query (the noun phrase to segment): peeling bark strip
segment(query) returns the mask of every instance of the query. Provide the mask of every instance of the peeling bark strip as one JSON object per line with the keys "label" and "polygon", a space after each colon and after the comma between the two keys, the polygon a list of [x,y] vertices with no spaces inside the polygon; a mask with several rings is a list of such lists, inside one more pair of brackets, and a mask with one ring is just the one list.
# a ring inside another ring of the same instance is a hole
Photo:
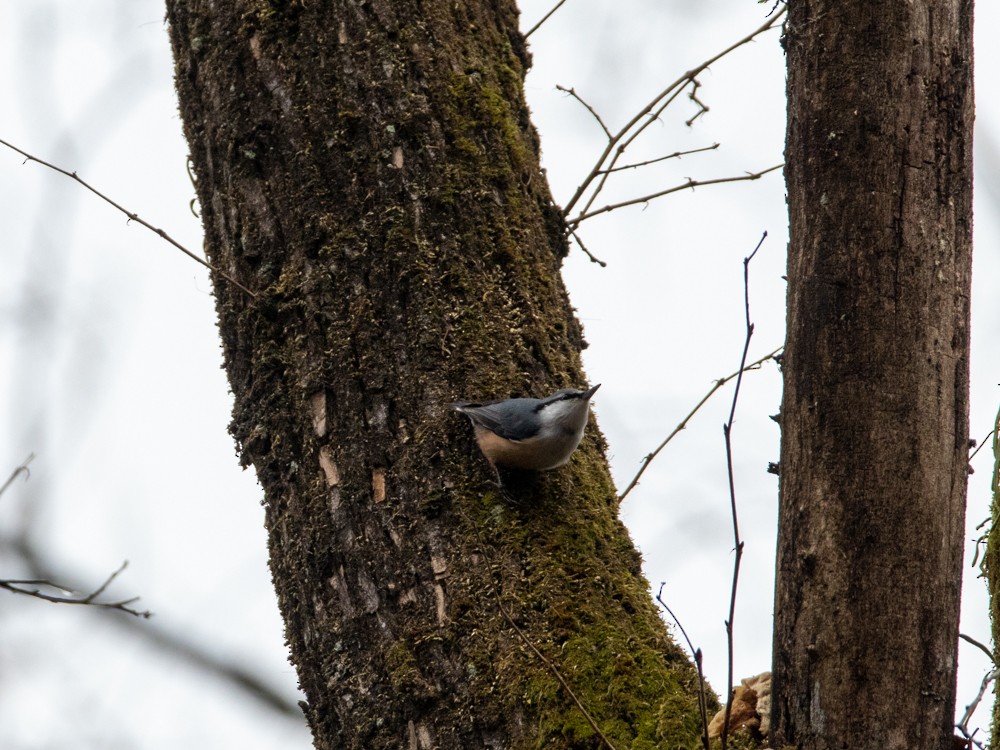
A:
{"label": "peeling bark strip", "polygon": [[888,0],[840,3],[791,1],[785,43],[788,56],[788,123],[786,165],[791,232],[788,268],[788,330],[785,357],[774,655],[773,747],[789,743],[801,749],[939,750],[951,746],[968,452],[968,387],[972,185],[972,0]]}
{"label": "peeling bark strip", "polygon": [[[245,465],[253,464],[265,492],[271,567],[293,660],[308,702],[304,710],[318,748],[594,748],[594,730],[554,676],[509,626],[514,621],[553,665],[617,747],[693,747],[698,737],[696,674],[668,637],[652,605],[635,550],[618,520],[615,496],[594,426],[569,467],[511,486],[513,505],[489,487],[490,472],[471,442],[467,425],[445,407],[456,399],[538,394],[585,382],[578,357],[584,343],[559,275],[565,245],[562,220],[539,167],[537,139],[523,99],[522,82],[528,59],[513,3],[503,0],[431,0],[302,2],[167,0],[181,111],[198,181],[209,258],[260,295],[254,300],[220,283],[215,291],[226,366],[235,399],[232,427]],[[507,621],[497,608],[494,589],[514,619]]]}

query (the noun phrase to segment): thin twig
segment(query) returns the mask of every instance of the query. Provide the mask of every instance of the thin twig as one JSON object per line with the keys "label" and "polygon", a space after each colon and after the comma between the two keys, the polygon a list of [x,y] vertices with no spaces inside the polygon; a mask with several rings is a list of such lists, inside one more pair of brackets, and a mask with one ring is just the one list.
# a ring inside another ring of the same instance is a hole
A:
{"label": "thin twig", "polygon": [[[988,548],[989,538],[992,530],[988,528],[983,532],[983,528],[992,523],[992,515],[989,515],[975,527],[975,531],[981,531],[980,536],[975,539],[975,546],[973,559],[970,564],[970,568],[975,568],[980,559],[981,549]],[[986,570],[981,568],[981,577],[988,575]],[[985,567],[986,558],[984,554],[983,561]]]}
{"label": "thin twig", "polygon": [[0,488],[0,496],[2,496],[15,480],[19,476],[23,474],[26,482],[30,477],[30,472],[28,466],[34,458],[34,453],[31,453],[20,465],[15,468],[9,477]]}
{"label": "thin twig", "polygon": [[578,213],[583,214],[588,212],[597,200],[607,183],[610,175],[614,170],[616,164],[633,142],[641,136],[645,129],[655,122],[659,121],[662,114],[677,98],[685,89],[686,85],[678,88],[661,102],[656,110],[646,116],[646,121],[618,145],[606,168],[600,170],[600,178],[596,186],[592,189],[589,197],[582,208]]}
{"label": "thin twig", "polygon": [[[269,680],[257,675],[239,660],[224,658],[217,647],[205,648],[187,640],[178,632],[156,626],[155,619],[113,617],[111,621],[114,625],[147,642],[161,654],[184,661],[205,674],[222,679],[226,684],[247,692],[281,715],[301,721],[302,713],[297,702],[286,697],[285,693]],[[72,577],[70,573],[56,568],[23,533],[13,537],[0,537],[0,548],[11,550],[21,558],[31,573],[39,580],[68,582]],[[73,583],[68,586],[56,586],[63,590],[82,590],[83,584]]]}
{"label": "thin twig", "polygon": [[82,605],[122,611],[137,617],[147,618],[151,617],[151,612],[147,610],[143,611],[137,610],[129,606],[140,599],[136,596],[125,600],[111,602],[103,602],[97,600],[115,579],[128,565],[126,560],[117,570],[110,574],[106,580],[93,592],[84,596],[70,596],[49,594],[42,591],[37,587],[47,587],[60,590],[66,593],[73,593],[60,585],[44,579],[21,580],[13,579],[0,580],[0,588],[12,592],[54,603]]}
{"label": "thin twig", "polygon": [[970,454],[968,458],[970,462],[975,456],[982,448],[993,436],[996,431],[995,427],[979,442],[975,448]]}
{"label": "thin twig", "polygon": [[591,261],[603,267],[607,267],[607,263],[593,255],[586,246],[576,231],[570,230],[569,234],[575,239],[581,249],[588,257]]}
{"label": "thin twig", "polygon": [[[613,135],[594,109],[571,89],[556,87],[575,97],[596,119],[608,139],[606,148],[564,209],[563,216],[568,217],[579,199],[590,189],[590,194],[575,218],[566,220],[567,234],[572,233],[584,219],[636,203],[641,203],[685,189],[725,182],[755,180],[770,171],[716,180],[697,181],[690,179],[684,184],[653,194],[594,210],[592,208],[612,173],[656,162],[679,154],[620,167],[615,166],[626,150],[652,122],[657,121],[664,110],[685,90],[690,87],[689,98],[699,106],[699,112],[687,122],[689,126],[701,115],[708,111],[707,105],[699,99],[696,92],[701,85],[696,76],[713,63],[730,52],[754,39],[757,35],[774,26],[781,14],[777,15],[749,35],[682,76],[664,90],[619,131]],[[710,149],[694,149],[691,153]]]}
{"label": "thin twig", "polygon": [[768,14],[767,13],[768,16],[774,13],[777,8],[783,3],[787,1],[785,0],[775,0],[775,2]]}
{"label": "thin twig", "polygon": [[703,147],[682,151],[677,151],[671,154],[645,161],[619,166],[605,170],[601,172],[609,174],[630,169],[634,169],[667,160],[694,154],[718,149],[721,143],[715,143],[707,147]]}
{"label": "thin twig", "polygon": [[959,637],[969,643],[975,646],[985,653],[991,662],[995,664],[995,658],[992,652],[981,642],[963,633],[959,633]]}
{"label": "thin twig", "polygon": [[732,686],[734,677],[734,650],[733,627],[740,566],[745,544],[741,539],[739,530],[731,437],[744,369],[754,328],[750,318],[749,291],[749,265],[767,237],[767,232],[765,231],[753,252],[744,259],[744,295],[746,335],[728,420],[723,427],[726,451],[727,469],[731,507],[735,554],[729,614],[725,624],[727,636],[728,656],[727,697],[723,724],[720,740],[722,750],[726,750],[734,691]]}
{"label": "thin twig", "polygon": [[[675,436],[685,429],[688,423],[700,409],[721,387],[740,374],[739,372],[734,372],[715,381],[712,387],[671,432],[654,450],[643,458],[639,470],[619,497],[620,503],[637,484],[651,462]],[[748,371],[757,369],[765,362],[776,358],[783,347],[779,347],[770,353],[747,365],[743,371]]]}
{"label": "thin twig", "polygon": [[703,730],[702,742],[704,750],[710,750],[710,740],[708,732],[707,704],[705,682],[703,671],[703,662],[701,650],[694,647],[683,626],[675,614],[662,598],[662,593],[666,583],[662,581],[656,600],[670,616],[681,632],[692,654],[696,665],[699,681],[699,706]]}
{"label": "thin twig", "polygon": [[[985,675],[981,683],[979,691],[977,695],[971,703],[967,706],[960,722],[956,724],[956,727],[968,741],[974,742],[973,736],[976,732],[969,733],[968,728],[968,724],[977,709],[985,694],[989,686],[1000,674],[1000,669],[994,668]],[[981,743],[975,742],[977,746],[982,747]]]}
{"label": "thin twig", "polygon": [[[124,629],[152,644],[158,653],[175,656],[251,694],[282,715],[301,721],[302,713],[297,701],[288,699],[282,691],[235,660],[229,661],[219,655],[217,648],[205,649],[183,639],[178,633],[157,627],[154,622],[138,616],[127,618],[114,616],[111,621],[116,626]],[[32,541],[26,529],[13,536],[0,536],[0,548],[17,556],[33,578],[29,580],[7,581],[6,589],[45,586],[67,593],[84,589],[84,584],[71,582],[73,575],[61,570],[44,558],[40,550]],[[60,599],[44,592],[34,593],[28,590],[15,592],[49,601]],[[104,591],[110,582],[109,578],[91,598]],[[127,607],[134,599],[116,603]],[[65,603],[84,604],[78,598]],[[112,609],[101,603],[100,608],[106,610]],[[33,455],[21,465],[25,467]],[[52,584],[58,580],[62,584]],[[90,606],[95,606],[92,600]]]}
{"label": "thin twig", "polygon": [[689,178],[685,183],[647,195],[618,203],[606,205],[598,209],[592,210],[567,220],[567,225],[575,229],[583,221],[598,215],[631,205],[648,202],[657,198],[686,189],[693,189],[697,187],[725,183],[756,180],[769,173],[782,168],[785,164],[779,164],[766,169],[738,176],[705,180],[696,180]]}
{"label": "thin twig", "polygon": [[698,111],[689,119],[685,123],[688,127],[692,126],[694,122],[709,111],[710,107],[703,102],[697,95],[697,90],[703,85],[696,79],[692,79],[692,88],[688,95],[689,99],[700,107]]}
{"label": "thin twig", "polygon": [[530,29],[523,35],[526,40],[529,37],[540,27],[567,1],[565,0],[559,0],[559,2],[550,10]]}
{"label": "thin twig", "polygon": [[[676,89],[681,90],[699,74],[717,61],[738,48],[752,41],[759,35],[777,26],[779,20],[787,9],[783,9],[759,27],[725,49],[682,75],[659,93],[616,133],[611,138],[589,173],[577,188],[574,194],[564,207],[564,215],[569,215],[580,199],[597,177],[602,175],[602,171],[614,165],[604,165],[608,158],[638,124],[637,135],[655,120],[651,119],[640,125],[639,124],[651,113]],[[621,155],[621,149],[615,158]]]}
{"label": "thin twig", "polygon": [[612,134],[594,108],[579,95],[577,93],[574,88],[567,88],[557,84],[555,88],[559,91],[566,93],[578,101],[581,105],[587,109],[602,129],[609,140],[612,138]]}
{"label": "thin twig", "polygon": [[[86,605],[123,611],[133,615],[147,618],[152,614],[147,611],[141,612],[127,606],[138,600],[139,596],[116,602],[98,602],[98,598],[127,566],[126,560],[118,569],[108,576],[106,580],[90,594],[83,596],[69,596],[52,594],[42,591],[37,587],[45,587],[61,591],[66,595],[74,592],[47,579],[0,579],[0,589],[54,603]],[[32,452],[20,465],[15,468],[9,477],[0,488],[1,497],[19,475],[24,475],[26,482],[30,477],[28,466],[35,457]]]}
{"label": "thin twig", "polygon": [[0,143],[23,156],[26,162],[35,162],[72,179],[97,196],[127,216],[129,220],[138,223],[166,241],[198,263],[217,274],[250,296],[256,298],[257,294],[246,287],[231,276],[189,250],[174,239],[164,230],[149,223],[135,213],[128,210],[78,176],[75,171],[69,171],[42,159],[34,156],[4,140],[0,138]]}

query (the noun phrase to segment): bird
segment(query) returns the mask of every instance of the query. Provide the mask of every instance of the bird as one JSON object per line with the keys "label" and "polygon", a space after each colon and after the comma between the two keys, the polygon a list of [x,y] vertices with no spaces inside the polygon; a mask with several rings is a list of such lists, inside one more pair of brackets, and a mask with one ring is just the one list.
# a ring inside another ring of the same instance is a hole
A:
{"label": "bird", "polygon": [[561,389],[546,398],[517,398],[488,402],[454,402],[450,407],[470,418],[479,448],[493,467],[532,471],[547,471],[565,465],[581,441],[588,420],[590,400],[601,384],[597,384],[587,390]]}

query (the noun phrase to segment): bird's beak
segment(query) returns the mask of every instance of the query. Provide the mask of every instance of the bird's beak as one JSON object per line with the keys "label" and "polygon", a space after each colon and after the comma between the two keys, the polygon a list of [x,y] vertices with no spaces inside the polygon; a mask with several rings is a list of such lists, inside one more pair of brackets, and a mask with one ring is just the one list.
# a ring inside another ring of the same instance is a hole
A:
{"label": "bird's beak", "polygon": [[601,384],[598,384],[585,391],[583,395],[585,399],[589,400],[593,395],[601,386]]}

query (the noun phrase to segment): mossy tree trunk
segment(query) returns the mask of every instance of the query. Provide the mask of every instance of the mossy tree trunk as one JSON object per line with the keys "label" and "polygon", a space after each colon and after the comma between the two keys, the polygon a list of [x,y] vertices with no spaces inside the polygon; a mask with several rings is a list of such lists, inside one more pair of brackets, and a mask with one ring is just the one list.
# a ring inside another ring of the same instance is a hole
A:
{"label": "mossy tree trunk", "polygon": [[919,750],[951,748],[968,455],[968,391],[972,168],[972,0],[866,0],[836,4],[798,0],[790,3],[785,41],[788,58],[788,124],[786,162],[790,218],[788,334],[784,363],[778,559],[775,612],[773,729],[778,740],[805,750],[830,748]]}
{"label": "mossy tree trunk", "polygon": [[530,61],[509,0],[432,0],[299,2],[167,0],[181,112],[193,159],[210,260],[256,293],[255,298],[215,278],[225,364],[235,399],[232,429],[245,465],[253,465],[264,489],[272,573],[293,661],[308,702],[304,710],[318,748],[592,748],[600,744],[585,717],[527,641],[549,658],[606,734],[621,748],[686,747],[697,745],[696,683],[690,665],[671,643],[650,599],[637,554],[617,517],[616,501],[595,425],[568,468],[512,483],[506,499],[490,483],[491,473],[473,445],[468,422],[446,408],[453,399],[535,394],[584,384],[579,355],[584,343],[558,272],[566,249],[561,218],[538,164],[538,144],[523,97],[522,79]]}
{"label": "mossy tree trunk", "polygon": [[[991,508],[991,521],[984,556],[981,567],[986,577],[989,595],[993,649],[995,655],[1000,638],[1000,411],[998,411],[994,423],[994,429],[992,437],[992,448],[993,458],[991,482],[992,499]],[[1000,738],[1000,700],[995,699],[992,707],[991,738]],[[997,682],[994,682],[994,697],[997,693]]]}

